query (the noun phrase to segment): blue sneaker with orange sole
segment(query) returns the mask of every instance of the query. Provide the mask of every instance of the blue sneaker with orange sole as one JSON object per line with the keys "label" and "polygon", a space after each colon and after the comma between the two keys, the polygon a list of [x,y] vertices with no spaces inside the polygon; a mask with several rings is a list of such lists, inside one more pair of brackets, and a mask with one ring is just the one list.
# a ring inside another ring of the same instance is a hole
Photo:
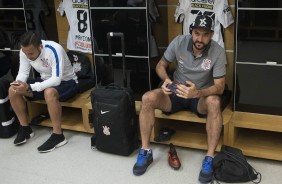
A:
{"label": "blue sneaker with orange sole", "polygon": [[202,168],[199,175],[199,181],[202,183],[208,183],[212,181],[213,175],[213,158],[209,156],[206,156],[203,161],[202,166]]}
{"label": "blue sneaker with orange sole", "polygon": [[137,159],[137,161],[134,166],[133,169],[133,174],[137,176],[139,176],[145,173],[148,167],[153,161],[153,153],[151,149],[147,150],[141,149],[139,152]]}

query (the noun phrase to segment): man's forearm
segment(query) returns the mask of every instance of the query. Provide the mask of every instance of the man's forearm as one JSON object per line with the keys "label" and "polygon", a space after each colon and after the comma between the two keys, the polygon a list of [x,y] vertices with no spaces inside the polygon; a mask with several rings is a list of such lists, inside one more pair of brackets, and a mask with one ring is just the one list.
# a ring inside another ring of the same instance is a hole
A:
{"label": "man's forearm", "polygon": [[170,79],[167,73],[167,69],[168,65],[162,58],[157,65],[156,68],[156,72],[161,80],[165,81],[166,79]]}
{"label": "man's forearm", "polygon": [[167,70],[163,70],[159,69],[160,70],[156,70],[157,73],[159,77],[162,81],[165,81],[166,79],[170,79],[166,71]]}

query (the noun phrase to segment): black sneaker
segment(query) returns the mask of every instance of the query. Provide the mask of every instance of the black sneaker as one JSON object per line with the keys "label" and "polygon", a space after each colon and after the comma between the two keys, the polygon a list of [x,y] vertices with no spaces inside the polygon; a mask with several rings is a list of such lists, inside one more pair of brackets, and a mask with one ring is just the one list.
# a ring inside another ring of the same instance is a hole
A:
{"label": "black sneaker", "polygon": [[17,145],[19,145],[27,142],[27,139],[29,139],[33,137],[34,135],[34,134],[30,126],[22,126],[20,125],[18,129],[18,133],[16,139],[14,140],[14,144]]}
{"label": "black sneaker", "polygon": [[44,144],[39,147],[38,146],[38,151],[42,153],[44,153],[52,151],[56,148],[57,148],[66,144],[67,142],[67,141],[64,136],[63,134],[58,134],[52,133],[50,137]]}

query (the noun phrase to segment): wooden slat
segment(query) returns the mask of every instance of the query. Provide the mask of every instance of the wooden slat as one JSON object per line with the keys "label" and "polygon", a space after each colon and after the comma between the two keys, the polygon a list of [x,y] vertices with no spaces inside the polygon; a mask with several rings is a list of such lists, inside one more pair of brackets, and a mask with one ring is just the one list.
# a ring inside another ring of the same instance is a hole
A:
{"label": "wooden slat", "polygon": [[[87,132],[84,127],[83,124],[82,118],[82,114],[81,109],[72,108],[68,107],[64,107],[63,110],[62,115],[63,113],[62,120],[62,128],[65,129],[77,131],[83,132]],[[52,122],[49,120],[51,119],[48,119],[44,121],[39,125],[50,127],[52,127]]]}
{"label": "wooden slat", "polygon": [[[62,108],[62,128],[65,129],[78,131],[85,132],[93,133],[94,129],[90,127],[88,118],[88,114],[89,110],[84,108],[86,104],[90,104],[91,106],[90,98],[90,94],[93,89],[88,90],[84,92],[85,93],[78,94],[73,98],[65,102],[61,102]],[[28,101],[27,104],[28,106],[29,120],[43,112],[47,112],[47,106],[45,101],[44,100],[41,100],[37,101]],[[45,126],[52,127],[52,122],[48,119],[39,124]]]}
{"label": "wooden slat", "polygon": [[281,140],[282,136],[281,133],[266,131],[262,131],[247,129],[240,129],[238,136],[235,140],[233,146],[238,148],[242,150],[245,155],[262,158],[278,160],[282,161],[282,144]]}
{"label": "wooden slat", "polygon": [[282,132],[282,116],[267,115],[251,113],[241,112],[234,112],[232,117],[231,120],[232,125],[236,127],[248,128],[261,130],[265,130],[277,132]]}

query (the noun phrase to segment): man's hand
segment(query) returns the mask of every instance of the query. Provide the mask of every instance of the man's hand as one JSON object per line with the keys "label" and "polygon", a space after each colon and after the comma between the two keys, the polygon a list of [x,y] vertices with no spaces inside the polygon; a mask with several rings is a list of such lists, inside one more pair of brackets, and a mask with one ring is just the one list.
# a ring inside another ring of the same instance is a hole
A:
{"label": "man's hand", "polygon": [[170,79],[166,79],[163,83],[161,87],[164,93],[166,94],[170,94],[173,92],[169,91],[171,90],[167,88],[167,87],[168,84],[172,84],[173,83]]}
{"label": "man's hand", "polygon": [[198,97],[199,92],[196,88],[196,85],[193,83],[189,81],[186,81],[186,85],[184,84],[180,84],[176,87],[178,87],[176,95],[182,98],[188,99],[193,98],[198,98],[199,96]]}
{"label": "man's hand", "polygon": [[23,82],[19,80],[15,81],[11,83],[11,87],[12,87],[15,93],[22,94],[22,95],[26,93],[29,87],[29,85],[25,82]]}

